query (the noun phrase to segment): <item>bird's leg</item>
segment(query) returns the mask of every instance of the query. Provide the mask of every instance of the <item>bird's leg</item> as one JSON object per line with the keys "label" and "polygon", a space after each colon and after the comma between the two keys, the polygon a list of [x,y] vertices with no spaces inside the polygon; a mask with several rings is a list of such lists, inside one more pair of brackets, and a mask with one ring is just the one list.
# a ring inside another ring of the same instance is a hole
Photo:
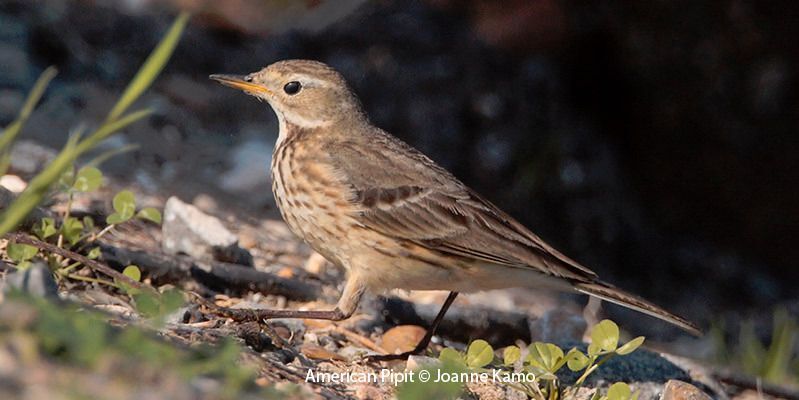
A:
{"label": "bird's leg", "polygon": [[428,346],[436,330],[443,319],[448,309],[452,304],[460,292],[452,291],[448,296],[434,320],[428,329],[425,335],[416,346],[413,350],[399,354],[374,355],[366,357],[369,361],[379,361],[402,360],[406,359],[410,356],[422,353]]}
{"label": "bird's leg", "polygon": [[349,318],[355,312],[366,287],[357,279],[351,277],[347,281],[341,296],[336,306],[333,310],[292,310],[270,309],[236,309],[224,307],[219,307],[202,299],[203,304],[210,309],[212,313],[230,318],[237,322],[261,321],[266,319],[275,318],[288,318],[317,319],[339,321]]}

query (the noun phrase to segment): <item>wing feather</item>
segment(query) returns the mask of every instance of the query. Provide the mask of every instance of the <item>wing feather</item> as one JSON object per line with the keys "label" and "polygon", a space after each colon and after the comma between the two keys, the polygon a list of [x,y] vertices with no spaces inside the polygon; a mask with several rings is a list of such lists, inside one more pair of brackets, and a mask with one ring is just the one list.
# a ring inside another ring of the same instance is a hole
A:
{"label": "wing feather", "polygon": [[534,268],[549,274],[579,281],[592,281],[597,277],[593,272],[557,251],[493,204],[478,195],[433,161],[396,138],[377,132],[366,140],[356,143],[338,141],[329,144],[330,162],[342,181],[351,186],[353,194],[351,200],[359,210],[356,216],[360,223],[387,236],[411,241],[431,249],[473,259],[519,268]]}

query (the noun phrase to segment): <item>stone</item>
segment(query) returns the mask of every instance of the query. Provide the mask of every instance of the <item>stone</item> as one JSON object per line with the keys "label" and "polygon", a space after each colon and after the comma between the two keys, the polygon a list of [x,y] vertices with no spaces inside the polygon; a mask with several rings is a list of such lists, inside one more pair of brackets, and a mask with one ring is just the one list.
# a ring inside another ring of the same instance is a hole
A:
{"label": "stone", "polygon": [[24,270],[15,272],[7,275],[3,291],[7,292],[10,290],[15,289],[27,294],[35,296],[56,299],[58,298],[58,286],[49,268],[42,262],[34,262],[30,267]]}
{"label": "stone", "polygon": [[164,251],[170,254],[182,253],[198,259],[212,259],[246,265],[252,265],[252,256],[245,250],[238,247],[238,238],[225,227],[219,219],[204,213],[192,205],[188,204],[173,196],[168,199],[165,206],[162,228],[162,247]]}
{"label": "stone", "polygon": [[276,318],[274,319],[269,319],[267,324],[274,329],[282,327],[288,330],[288,331],[293,338],[294,336],[294,340],[299,340],[303,338],[306,330],[306,326],[302,319],[288,318]]}
{"label": "stone", "polygon": [[536,341],[557,343],[574,342],[581,342],[583,335],[588,325],[582,315],[570,312],[563,309],[554,309],[544,313],[541,317],[530,322],[531,341]]}
{"label": "stone", "polygon": [[662,400],[711,400],[712,398],[706,393],[702,391],[693,385],[682,381],[672,379],[666,382],[663,392]]}
{"label": "stone", "polygon": [[11,161],[9,170],[24,176],[32,176],[40,171],[56,157],[57,152],[51,148],[43,146],[33,141],[24,140],[18,140],[12,145],[11,156]]}
{"label": "stone", "polygon": [[408,357],[405,370],[407,371],[416,370],[427,368],[439,368],[441,364],[440,360],[432,357],[417,355],[412,355]]}
{"label": "stone", "polygon": [[0,186],[14,193],[21,193],[27,187],[27,183],[18,176],[14,175],[4,175],[0,177]]}

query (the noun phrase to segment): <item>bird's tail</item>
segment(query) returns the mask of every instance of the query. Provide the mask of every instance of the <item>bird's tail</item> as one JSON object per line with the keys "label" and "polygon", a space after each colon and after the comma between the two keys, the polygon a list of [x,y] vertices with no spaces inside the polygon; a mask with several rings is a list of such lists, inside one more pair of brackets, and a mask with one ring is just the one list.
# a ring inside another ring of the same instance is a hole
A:
{"label": "bird's tail", "polygon": [[673,324],[690,333],[697,336],[702,336],[702,331],[695,324],[683,318],[669,312],[654,304],[639,297],[623,291],[609,284],[599,281],[587,283],[575,283],[575,289],[579,292],[647,314]]}

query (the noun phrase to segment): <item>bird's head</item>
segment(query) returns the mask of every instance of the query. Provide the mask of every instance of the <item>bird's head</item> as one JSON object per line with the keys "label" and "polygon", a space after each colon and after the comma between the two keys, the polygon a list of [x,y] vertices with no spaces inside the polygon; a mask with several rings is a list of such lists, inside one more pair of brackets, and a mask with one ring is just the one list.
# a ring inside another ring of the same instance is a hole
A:
{"label": "bird's head", "polygon": [[215,74],[209,77],[225,85],[242,90],[246,93],[268,102],[282,122],[306,128],[325,126],[346,119],[363,117],[359,101],[349,88],[341,74],[323,63],[309,60],[285,60],[270,65],[257,72],[243,76]]}

